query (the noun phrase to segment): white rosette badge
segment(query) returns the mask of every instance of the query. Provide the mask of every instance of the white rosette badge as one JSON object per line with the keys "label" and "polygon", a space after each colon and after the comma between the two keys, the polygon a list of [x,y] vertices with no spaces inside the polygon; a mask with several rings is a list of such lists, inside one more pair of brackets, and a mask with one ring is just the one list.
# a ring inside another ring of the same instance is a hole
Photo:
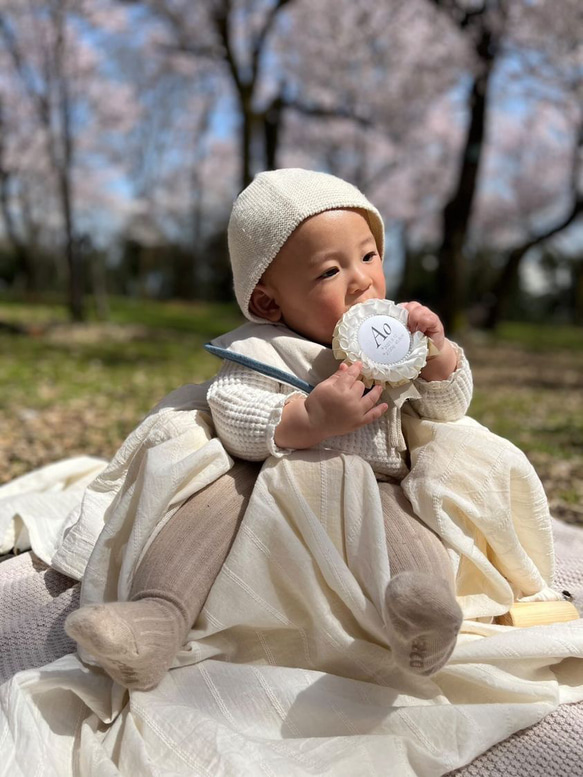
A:
{"label": "white rosette badge", "polygon": [[352,306],[342,317],[337,324],[333,335],[332,348],[335,357],[349,364],[359,361],[362,365],[361,379],[368,388],[379,383],[394,403],[399,407],[408,398],[416,398],[420,395],[411,383],[419,374],[425,365],[429,356],[435,352],[435,347],[428,337],[420,332],[411,333],[407,327],[408,311],[387,299],[374,299]]}

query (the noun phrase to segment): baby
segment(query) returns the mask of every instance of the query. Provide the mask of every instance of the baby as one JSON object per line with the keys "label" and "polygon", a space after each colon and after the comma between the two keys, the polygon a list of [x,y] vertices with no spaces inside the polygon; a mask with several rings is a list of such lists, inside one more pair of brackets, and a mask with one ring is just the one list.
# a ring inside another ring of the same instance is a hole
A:
{"label": "baby", "polygon": [[[352,305],[371,299],[385,299],[386,286],[383,268],[384,230],[378,211],[351,185],[332,176],[302,170],[286,169],[260,174],[235,202],[229,226],[229,246],[237,299],[244,314],[253,321],[278,323],[309,340],[329,347],[337,321]],[[341,366],[334,375],[320,383],[308,397],[283,389],[278,383],[235,363],[226,362],[207,395],[219,437],[231,453],[247,460],[261,460],[289,449],[324,447],[362,455],[377,473],[400,480],[408,473],[405,444],[401,433],[399,408],[380,401],[382,390],[378,385],[365,395],[359,365]],[[471,376],[462,352],[445,338],[443,327],[437,315],[416,302],[402,304],[409,312],[408,327],[429,336],[441,353],[426,365],[416,383],[421,398],[412,404],[420,416],[452,421],[465,415],[471,395]]]}
{"label": "baby", "polygon": [[[297,169],[283,169],[260,174],[236,199],[229,225],[229,248],[237,300],[246,317],[290,338],[290,350],[330,345],[337,320],[353,305],[371,299],[384,299],[386,291],[383,269],[384,231],[379,213],[357,188],[333,176]],[[365,392],[359,364],[341,365],[307,394],[228,358],[206,395],[217,433],[227,450],[240,460],[261,461],[299,449],[322,448],[358,455],[368,461],[378,478],[389,547],[399,521],[417,521],[398,484],[408,473],[407,449],[401,429],[401,408],[383,399],[381,386]],[[178,556],[188,565],[194,540],[191,531],[175,531],[179,510],[151,545],[138,570],[130,602],[86,606],[69,616],[65,629],[117,680],[128,687],[147,688],[159,683],[196,618],[201,602],[194,609],[186,591],[171,581],[164,561]],[[452,653],[463,616],[455,598],[451,569],[432,572],[414,552],[387,587],[385,622],[395,664],[403,670],[428,675],[440,669]],[[453,422],[465,414],[471,397],[471,375],[462,351],[446,338],[439,316],[417,302],[406,303],[409,329],[429,335],[439,351],[416,379],[417,398],[408,400],[418,416]],[[230,545],[219,522],[206,522],[207,544]],[[159,569],[155,586],[146,567]]]}

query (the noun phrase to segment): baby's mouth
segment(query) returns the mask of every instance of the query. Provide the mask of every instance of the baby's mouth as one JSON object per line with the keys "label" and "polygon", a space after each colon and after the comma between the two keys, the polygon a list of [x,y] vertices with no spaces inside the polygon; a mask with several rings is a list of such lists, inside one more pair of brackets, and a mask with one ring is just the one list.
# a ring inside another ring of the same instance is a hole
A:
{"label": "baby's mouth", "polygon": [[378,297],[374,295],[370,296],[369,296],[362,298],[360,298],[349,304],[346,308],[345,312],[356,305],[361,304],[368,301],[372,299],[377,299]]}

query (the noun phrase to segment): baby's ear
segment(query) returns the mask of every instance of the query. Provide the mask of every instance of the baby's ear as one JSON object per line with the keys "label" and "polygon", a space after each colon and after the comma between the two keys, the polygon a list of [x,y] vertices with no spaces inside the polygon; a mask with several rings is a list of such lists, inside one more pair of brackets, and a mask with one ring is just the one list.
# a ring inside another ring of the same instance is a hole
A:
{"label": "baby's ear", "polygon": [[282,316],[281,309],[272,295],[261,282],[256,285],[250,298],[249,309],[252,314],[260,318],[273,322],[281,321]]}

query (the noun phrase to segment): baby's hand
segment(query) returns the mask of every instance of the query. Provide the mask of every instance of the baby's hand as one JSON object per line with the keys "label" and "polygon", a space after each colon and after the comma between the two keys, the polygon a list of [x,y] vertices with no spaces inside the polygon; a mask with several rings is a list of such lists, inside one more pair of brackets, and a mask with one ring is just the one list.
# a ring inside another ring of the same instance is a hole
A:
{"label": "baby's hand", "polygon": [[359,361],[351,365],[341,364],[338,370],[329,378],[316,386],[304,403],[312,428],[322,435],[322,439],[351,432],[380,418],[389,406],[385,403],[378,404],[383,387],[376,385],[364,396],[365,384],[358,379],[363,365]]}
{"label": "baby's hand", "polygon": [[407,326],[411,332],[420,331],[433,341],[438,350],[442,350],[445,340],[444,328],[442,323],[437,314],[419,303],[415,302],[398,303],[408,311],[408,317]]}
{"label": "baby's hand", "polygon": [[420,377],[427,381],[443,380],[449,378],[457,366],[457,355],[451,343],[445,338],[444,327],[439,317],[433,311],[417,302],[398,303],[408,311],[408,317],[407,326],[411,332],[420,331],[432,340],[440,353],[429,361],[420,373]]}
{"label": "baby's hand", "polygon": [[377,404],[383,389],[379,386],[375,386],[364,396],[365,386],[358,378],[360,374],[362,365],[358,362],[350,366],[342,364],[332,376],[316,386],[308,397],[294,399],[284,406],[280,422],[275,431],[275,441],[278,446],[284,448],[309,448],[332,436],[341,435],[355,430],[380,418],[389,407],[386,403]]}

